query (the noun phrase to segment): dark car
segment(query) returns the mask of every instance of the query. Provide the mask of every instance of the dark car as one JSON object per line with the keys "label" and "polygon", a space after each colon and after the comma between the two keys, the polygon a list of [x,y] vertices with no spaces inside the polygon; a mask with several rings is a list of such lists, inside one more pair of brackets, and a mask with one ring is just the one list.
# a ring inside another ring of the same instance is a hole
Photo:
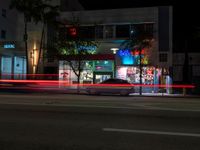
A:
{"label": "dark car", "polygon": [[134,93],[134,89],[133,85],[126,80],[113,78],[109,78],[111,79],[108,79],[100,83],[92,85],[88,87],[87,88],[87,92],[90,94],[117,94],[125,96],[127,96],[131,93]]}

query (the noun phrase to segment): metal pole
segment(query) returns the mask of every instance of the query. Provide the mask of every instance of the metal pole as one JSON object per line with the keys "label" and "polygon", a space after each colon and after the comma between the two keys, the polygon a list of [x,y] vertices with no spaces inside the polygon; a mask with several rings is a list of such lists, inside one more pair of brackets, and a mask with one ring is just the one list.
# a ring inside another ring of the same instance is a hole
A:
{"label": "metal pole", "polygon": [[140,74],[140,83],[139,94],[142,95],[142,85],[141,87],[142,83],[142,61],[141,52],[141,48],[139,51],[139,56],[140,64],[139,62]]}

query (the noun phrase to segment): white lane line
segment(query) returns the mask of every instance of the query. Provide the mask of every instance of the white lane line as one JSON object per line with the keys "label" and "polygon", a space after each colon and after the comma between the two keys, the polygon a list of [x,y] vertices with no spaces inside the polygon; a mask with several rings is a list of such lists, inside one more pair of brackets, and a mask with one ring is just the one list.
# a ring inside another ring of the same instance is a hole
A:
{"label": "white lane line", "polygon": [[124,129],[108,128],[104,128],[101,130],[108,132],[119,132],[132,133],[147,134],[162,135],[178,136],[183,136],[192,137],[196,137],[200,138],[200,134],[190,133],[173,132],[170,132],[156,131],[140,130],[136,130]]}

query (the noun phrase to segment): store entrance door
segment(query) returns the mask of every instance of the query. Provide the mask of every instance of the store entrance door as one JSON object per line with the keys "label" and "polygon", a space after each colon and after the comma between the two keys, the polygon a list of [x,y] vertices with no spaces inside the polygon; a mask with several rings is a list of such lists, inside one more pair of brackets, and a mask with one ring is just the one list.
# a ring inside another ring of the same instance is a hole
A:
{"label": "store entrance door", "polygon": [[111,72],[95,72],[94,75],[94,82],[92,83],[99,83],[103,81],[113,77],[113,73]]}

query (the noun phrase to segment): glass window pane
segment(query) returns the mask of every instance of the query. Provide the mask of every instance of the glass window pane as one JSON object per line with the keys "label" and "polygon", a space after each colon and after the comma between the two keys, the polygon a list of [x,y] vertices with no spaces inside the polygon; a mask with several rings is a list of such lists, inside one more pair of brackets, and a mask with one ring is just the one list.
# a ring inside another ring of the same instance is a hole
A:
{"label": "glass window pane", "polygon": [[81,37],[79,38],[86,39],[94,39],[95,37],[95,27],[93,26],[84,26],[80,27],[78,33],[79,31],[78,35]]}
{"label": "glass window pane", "polygon": [[108,25],[106,26],[105,27],[105,38],[113,38],[113,34],[114,30],[113,25]]}
{"label": "glass window pane", "polygon": [[131,35],[129,34],[130,32],[130,26],[128,25],[117,25],[116,28],[116,38],[127,38]]}
{"label": "glass window pane", "polygon": [[103,39],[103,26],[96,26],[95,29],[95,34],[97,39]]}

